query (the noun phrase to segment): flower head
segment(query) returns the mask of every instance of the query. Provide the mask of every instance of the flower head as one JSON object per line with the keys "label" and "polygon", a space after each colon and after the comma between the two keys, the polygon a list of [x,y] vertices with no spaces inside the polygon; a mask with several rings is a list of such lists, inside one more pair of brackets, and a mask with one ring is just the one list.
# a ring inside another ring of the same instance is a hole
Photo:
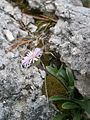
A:
{"label": "flower head", "polygon": [[35,48],[34,50],[29,52],[27,55],[27,57],[26,55],[22,61],[22,66],[24,67],[28,67],[36,61],[38,61],[38,60],[42,55],[43,52],[41,48]]}

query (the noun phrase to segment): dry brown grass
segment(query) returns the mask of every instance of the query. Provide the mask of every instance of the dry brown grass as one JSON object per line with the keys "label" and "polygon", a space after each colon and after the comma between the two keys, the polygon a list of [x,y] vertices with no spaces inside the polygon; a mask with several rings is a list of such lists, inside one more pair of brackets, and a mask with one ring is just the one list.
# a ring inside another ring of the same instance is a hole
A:
{"label": "dry brown grass", "polygon": [[12,49],[17,49],[21,46],[26,45],[28,45],[33,42],[32,41],[30,38],[30,36],[26,36],[26,37],[17,38],[13,44],[12,42],[12,44],[7,50],[7,52],[10,51],[14,50]]}

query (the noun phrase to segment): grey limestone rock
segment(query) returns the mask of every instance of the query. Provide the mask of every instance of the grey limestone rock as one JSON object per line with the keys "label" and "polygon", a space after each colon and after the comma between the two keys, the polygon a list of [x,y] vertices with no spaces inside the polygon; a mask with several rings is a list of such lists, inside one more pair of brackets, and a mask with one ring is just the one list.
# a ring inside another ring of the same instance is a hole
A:
{"label": "grey limestone rock", "polygon": [[90,9],[85,8],[83,7],[79,7],[70,5],[64,6],[66,5],[58,5],[56,3],[56,8],[57,8],[55,13],[59,17],[59,21],[58,19],[57,23],[53,29],[53,31],[54,35],[51,36],[50,41],[51,42],[55,45],[53,46],[58,50],[56,50],[61,56],[61,61],[62,61],[73,70],[74,70],[76,77],[78,80],[76,81],[76,85],[80,92],[84,95],[90,96],[90,60],[90,21]]}
{"label": "grey limestone rock", "polygon": [[[11,4],[4,0],[1,0],[0,3],[0,120],[49,120],[51,117],[55,112],[54,108],[53,108],[52,104],[48,103],[47,104],[46,98],[41,92],[42,85],[45,77],[45,71],[43,71],[34,66],[33,66],[28,69],[26,69],[22,68],[21,63],[21,59],[22,59],[18,50],[14,52],[10,52],[6,53],[5,48],[9,47],[9,43],[16,39],[19,32],[19,35],[24,36],[28,35],[28,31],[31,27],[29,23],[34,24],[34,21],[32,17],[21,13],[20,9],[17,7],[14,8]],[[79,90],[83,95],[87,95],[90,96],[90,46],[90,13],[90,9],[82,7],[82,3],[78,0],[27,0],[30,6],[34,9],[39,9],[44,12],[44,11],[53,12],[53,10],[55,14],[58,18],[58,20],[55,26],[56,27],[51,28],[53,35],[50,37],[49,42],[51,43],[51,47],[53,46],[60,55],[60,60],[62,61],[73,70],[76,76],[77,80],[76,85]],[[27,29],[26,28],[20,29],[22,28],[21,26],[23,22],[25,26],[29,25]],[[27,49],[26,48],[22,48],[22,51]],[[34,25],[34,28],[36,29]]]}
{"label": "grey limestone rock", "polygon": [[[60,60],[62,61],[69,67],[73,70],[77,78],[76,85],[79,90],[83,95],[87,95],[90,96],[90,21],[90,9],[88,8],[84,8],[82,4],[81,0],[44,0],[45,1],[41,1],[40,4],[38,3],[40,5],[39,9],[44,11],[45,10],[49,12],[53,12],[53,10],[55,14],[58,18],[58,20],[55,26],[56,27],[51,28],[53,34],[50,39],[49,42],[51,42],[51,48],[56,48],[56,50],[61,56]],[[54,6],[50,8],[50,6]],[[48,4],[48,8],[47,6]],[[34,8],[36,8],[35,6]],[[35,0],[34,1],[35,3]]]}
{"label": "grey limestone rock", "polygon": [[[41,70],[34,66],[30,67],[29,69],[25,69],[21,66],[21,62],[22,58],[21,58],[19,50],[15,50],[10,52],[6,52],[6,48],[9,47],[10,47],[10,42],[11,42],[17,38],[18,32],[21,36],[22,37],[28,35],[28,31],[26,30],[22,30],[19,21],[22,20],[26,26],[29,22],[34,23],[34,20],[29,16],[22,13],[21,12],[17,7],[15,8],[11,6],[12,5],[7,2],[8,1],[2,0],[0,2],[0,120],[49,120],[49,119],[55,112],[54,108],[46,101],[46,97],[42,95],[41,90],[44,79],[46,75],[45,71]],[[22,50],[26,50],[26,48],[22,48]]]}
{"label": "grey limestone rock", "polygon": [[27,0],[27,1],[29,4],[30,8],[36,9],[40,9],[41,11],[46,12],[47,11],[48,12],[52,12],[56,10],[55,5],[56,4],[60,5],[61,4],[65,4],[63,5],[68,4],[69,4],[77,6],[83,6],[81,0]]}
{"label": "grey limestone rock", "polygon": [[39,9],[44,7],[45,0],[37,0],[39,1],[35,0],[27,0],[27,2],[28,2],[30,7],[34,9]]}

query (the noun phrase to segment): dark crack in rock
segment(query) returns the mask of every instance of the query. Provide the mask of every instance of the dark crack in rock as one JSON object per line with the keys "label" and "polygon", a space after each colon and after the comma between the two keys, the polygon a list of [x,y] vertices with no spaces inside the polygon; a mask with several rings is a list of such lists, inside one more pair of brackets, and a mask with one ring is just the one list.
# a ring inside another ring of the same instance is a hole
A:
{"label": "dark crack in rock", "polygon": [[[83,7],[82,2],[79,0],[42,0],[44,1],[40,0],[38,2],[35,0],[28,0],[30,7],[32,2],[33,6],[32,6],[34,9],[37,8],[42,11],[45,12],[43,11],[53,12],[54,10],[56,17],[57,15],[58,19],[56,26],[52,28],[51,29],[53,33],[49,41],[52,45],[51,44],[51,48],[56,48],[56,52],[60,53],[61,58],[59,59],[63,62],[74,71],[75,74],[77,79],[76,84],[76,86],[79,90],[82,95],[85,95],[90,96],[90,57],[90,18],[90,9],[88,8]],[[51,10],[52,8],[52,11]]]}
{"label": "dark crack in rock", "polygon": [[[63,5],[63,9],[59,7],[61,6],[57,5],[56,4],[57,8],[56,13],[59,18],[59,19],[56,25],[53,29],[54,36],[53,34],[51,38],[50,37],[50,42],[51,42],[56,46],[54,46],[57,50],[61,56],[60,60],[62,61],[73,70],[75,71],[76,78],[79,80],[76,83],[76,85],[79,90],[83,95],[87,95],[90,96],[90,88],[89,90],[90,82],[90,47],[90,23],[89,25],[90,17],[90,9],[87,9],[83,7],[79,7],[71,6],[70,5],[66,6]],[[62,11],[60,10],[62,9]]]}

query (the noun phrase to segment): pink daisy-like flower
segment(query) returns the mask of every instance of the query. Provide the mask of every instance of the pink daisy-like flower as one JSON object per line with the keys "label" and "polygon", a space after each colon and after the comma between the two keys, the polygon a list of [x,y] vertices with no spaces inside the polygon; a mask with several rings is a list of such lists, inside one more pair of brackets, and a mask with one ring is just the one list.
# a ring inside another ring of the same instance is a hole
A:
{"label": "pink daisy-like flower", "polygon": [[42,56],[43,52],[41,48],[35,48],[34,50],[29,52],[27,55],[27,57],[26,55],[22,61],[22,66],[24,67],[28,67],[36,61],[38,61],[38,59]]}

